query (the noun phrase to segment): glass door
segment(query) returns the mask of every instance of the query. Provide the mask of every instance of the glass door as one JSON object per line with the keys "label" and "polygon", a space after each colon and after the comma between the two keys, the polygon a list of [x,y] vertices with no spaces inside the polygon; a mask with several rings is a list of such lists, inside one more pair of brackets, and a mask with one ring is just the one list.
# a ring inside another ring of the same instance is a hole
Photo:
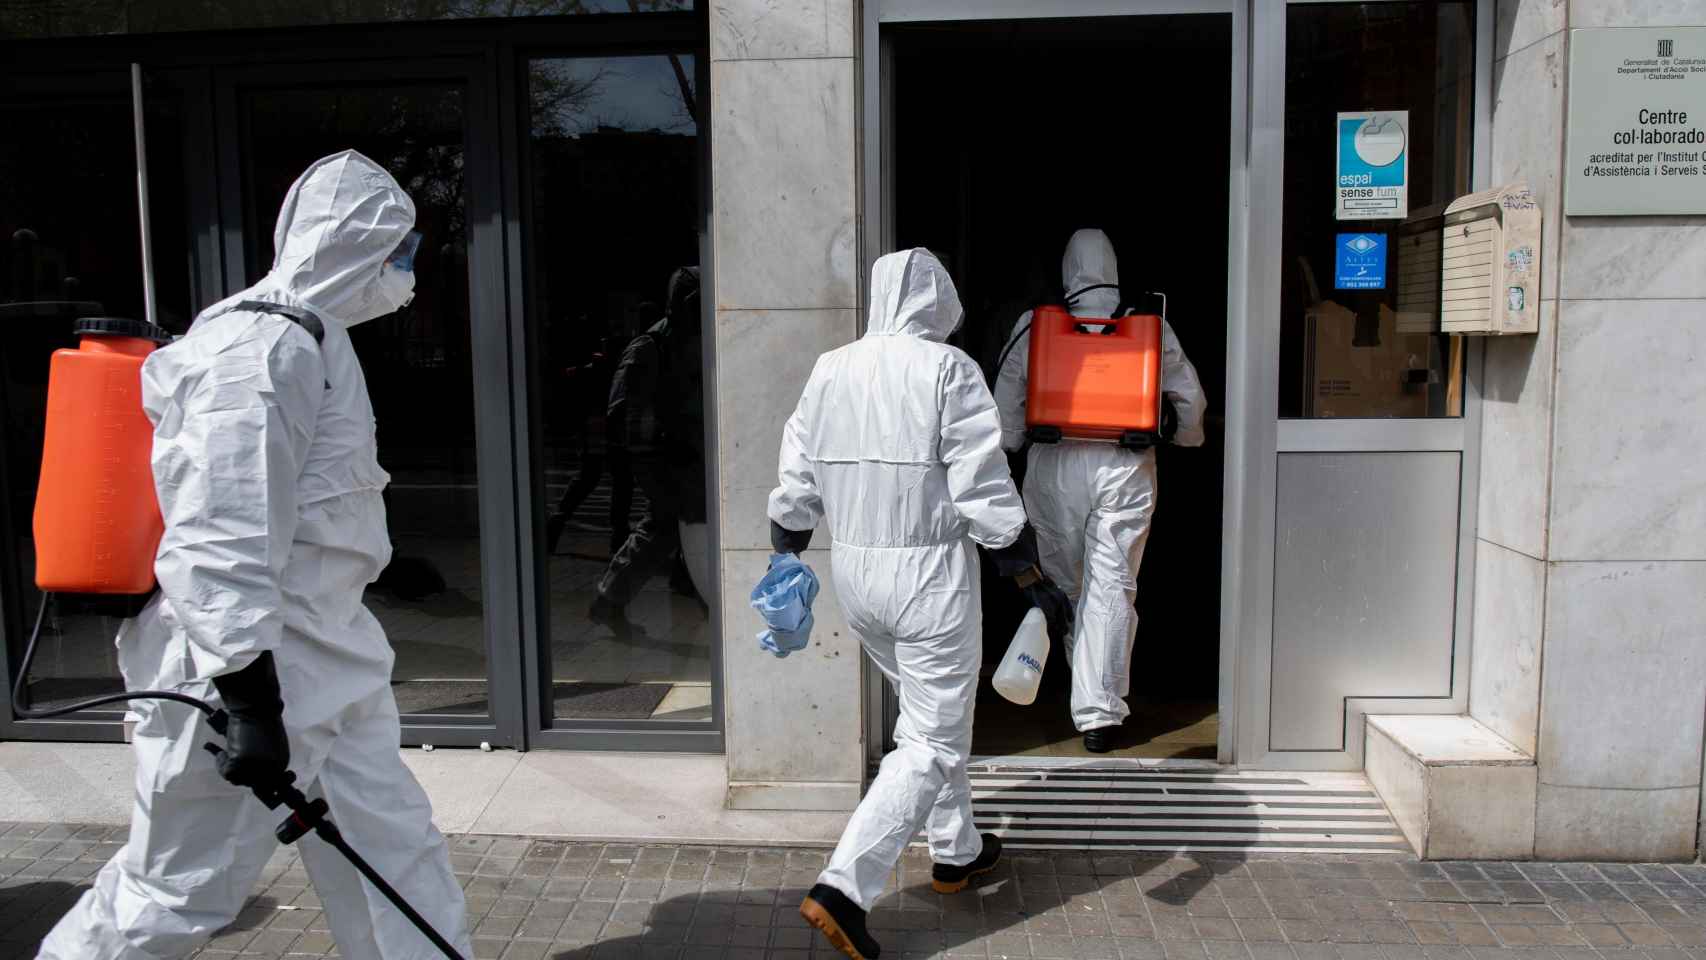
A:
{"label": "glass door", "polygon": [[487,129],[486,89],[474,64],[448,61],[393,65],[342,64],[244,69],[220,74],[220,129],[233,131],[221,163],[228,289],[237,290],[261,277],[273,262],[273,224],[287,188],[311,161],[344,149],[355,148],[388,169],[416,202],[420,246],[415,299],[406,309],[351,330],[378,422],[379,461],[392,477],[384,498],[395,556],[363,599],[383,625],[396,653],[393,684],[409,743],[519,745],[522,708],[513,599],[513,513],[507,428],[507,354],[501,286],[487,281],[501,275],[501,241],[491,226],[496,209],[495,134]]}
{"label": "glass door", "polygon": [[[11,134],[0,140],[0,322],[8,341],[0,354],[0,560],[0,631],[6,639],[5,687],[9,689],[44,598],[34,588],[33,511],[42,450],[48,368],[53,350],[76,347],[73,325],[79,317],[100,315],[143,318],[144,312],[132,99],[129,73],[115,69],[77,77],[10,78],[0,98],[0,122]],[[186,77],[155,73],[144,86],[152,216],[151,231],[159,322],[176,333],[185,330],[198,302],[186,185],[200,170],[189,144]],[[45,607],[35,661],[24,689],[29,706],[44,708],[123,689],[113,640],[119,621],[111,606],[86,597],[54,596]],[[117,739],[123,710],[105,708],[54,721],[18,721],[6,710],[0,731],[8,738]]]}
{"label": "glass door", "polygon": [[714,525],[707,497],[708,346],[702,332],[707,303],[700,293],[704,223],[703,59],[685,46],[623,56],[517,52],[513,73],[517,84],[516,135],[522,143],[518,222],[521,228],[527,408],[517,415],[525,456],[521,484],[532,507],[523,562],[536,640],[528,649],[528,686],[541,706],[529,718],[531,739],[543,746],[718,750],[721,708]]}
{"label": "glass door", "polygon": [[[1249,560],[1245,717],[1238,748],[1239,763],[1279,768],[1361,769],[1364,716],[1369,713],[1461,713],[1467,706],[1480,443],[1479,346],[1475,338],[1440,333],[1439,291],[1474,286],[1474,273],[1439,252],[1442,213],[1452,200],[1490,184],[1485,116],[1490,102],[1492,4],[1474,0],[1269,4],[1258,28],[1257,139],[1265,154],[1253,162],[1258,228],[1251,247],[1279,253],[1258,260],[1261,282],[1251,287],[1253,314],[1274,319],[1259,331],[1264,361],[1249,380],[1273,427],[1273,452],[1253,461],[1247,475],[1267,492],[1251,513],[1270,545]],[[1369,200],[1344,189],[1353,175],[1390,185]]]}

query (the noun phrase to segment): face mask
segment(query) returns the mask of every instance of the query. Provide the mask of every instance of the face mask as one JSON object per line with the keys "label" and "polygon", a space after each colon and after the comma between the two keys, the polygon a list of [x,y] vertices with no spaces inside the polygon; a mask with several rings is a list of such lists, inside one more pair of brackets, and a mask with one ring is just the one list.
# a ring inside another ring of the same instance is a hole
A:
{"label": "face mask", "polygon": [[415,283],[415,275],[413,271],[398,270],[387,267],[380,272],[378,298],[385,307],[385,313],[393,312],[412,302]]}
{"label": "face mask", "polygon": [[352,326],[393,313],[412,301],[415,279],[413,268],[414,256],[420,242],[420,233],[411,231],[382,265],[379,275],[366,287],[363,306],[346,317],[346,326]]}

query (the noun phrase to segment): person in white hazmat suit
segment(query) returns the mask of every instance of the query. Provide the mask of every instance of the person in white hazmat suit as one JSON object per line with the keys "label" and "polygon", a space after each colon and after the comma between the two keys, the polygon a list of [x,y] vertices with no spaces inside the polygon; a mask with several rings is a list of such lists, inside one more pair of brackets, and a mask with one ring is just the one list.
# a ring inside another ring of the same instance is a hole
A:
{"label": "person in white hazmat suit", "polygon": [[[218,739],[199,712],[180,703],[136,701],[135,804],[129,840],[41,945],[39,957],[51,960],[154,960],[185,956],[235,918],[277,845],[273,831],[281,817],[243,788],[294,771],[309,797],[323,797],[351,844],[447,939],[470,957],[462,894],[425,793],[399,758],[399,715],[390,687],[393,650],[361,596],[392,555],[381,494],[389,479],[377,460],[374,419],[362,371],[346,328],[395,311],[413,296],[414,203],[383,168],[352,150],[317,161],[290,188],[277,221],[273,268],[258,284],[202,312],[186,335],[152,354],[143,366],[144,407],[155,429],[151,464],[166,528],[155,566],[160,589],[138,617],[125,623],[116,643],[127,688],[176,690],[224,706],[232,718],[218,766],[202,745]],[[441,958],[441,953],[331,847],[309,835],[298,846],[343,958]]]}
{"label": "person in white hazmat suit", "polygon": [[[1127,718],[1131,660],[1136,632],[1136,580],[1156,501],[1156,465],[1154,449],[1128,450],[1115,443],[1067,440],[1030,447],[1024,489],[1026,508],[1038,532],[1042,570],[1075,597],[1077,617],[1067,651],[1072,676],[1071,715],[1088,751],[1111,751],[1114,731]],[[1080,317],[1112,317],[1122,302],[1114,246],[1100,229],[1080,229],[1071,236],[1062,260],[1062,283],[1072,315]],[[1163,323],[1162,391],[1174,424],[1171,442],[1186,447],[1202,445],[1206,399],[1196,371],[1184,353],[1171,326]],[[1030,311],[1016,322],[1009,349],[999,369],[994,394],[1000,413],[1004,449],[1017,452],[1025,443]]]}
{"label": "person in white hazmat suit", "polygon": [[1070,627],[1070,601],[1036,569],[1036,543],[1001,449],[999,418],[980,369],[964,352],[943,342],[959,325],[964,314],[951,278],[934,254],[918,249],[882,256],[873,267],[868,329],[861,340],[820,356],[782,436],[778,485],[770,496],[768,514],[776,553],[801,553],[821,519],[830,525],[833,584],[843,613],[869,655],[899,692],[895,744],[800,911],[850,958],[876,958],[880,949],[865,929],[865,918],[910,839],[927,826],[937,891],[956,892],[997,864],[1000,841],[974,829],[967,767],[982,648],[978,544],[990,550],[999,572],[1017,581],[1061,638]]}

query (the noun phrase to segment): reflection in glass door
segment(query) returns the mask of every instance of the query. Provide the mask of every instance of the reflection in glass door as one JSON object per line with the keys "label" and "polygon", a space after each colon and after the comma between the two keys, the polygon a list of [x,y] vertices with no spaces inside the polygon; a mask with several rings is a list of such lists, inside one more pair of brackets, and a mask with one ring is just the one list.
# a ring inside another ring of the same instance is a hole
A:
{"label": "reflection in glass door", "polygon": [[532,59],[525,64],[526,126],[527,317],[534,378],[534,480],[543,652],[538,686],[546,698],[545,723],[559,728],[708,727],[714,722],[716,659],[707,599],[716,590],[706,510],[704,380],[698,274],[701,209],[696,58],[682,53],[653,56]]}
{"label": "reflection in glass door", "polygon": [[[0,196],[0,325],[7,343],[0,351],[0,541],[8,555],[0,556],[0,593],[5,596],[4,630],[13,664],[20,658],[42,598],[34,589],[32,515],[41,457],[49,361],[54,349],[75,348],[74,321],[85,316],[144,317],[132,107],[127,76],[88,77],[84,84],[55,83],[38,98],[19,85],[0,98]],[[182,102],[174,91],[151,84],[145,97],[153,209],[152,228],[159,321],[174,333],[185,330],[192,310],[185,210]],[[89,597],[55,596],[48,605],[27,692],[30,706],[46,707],[123,689],[113,640],[119,623],[111,606]],[[88,711],[80,719],[117,720],[122,710]]]}
{"label": "reflection in glass door", "polygon": [[469,87],[461,82],[423,81],[406,85],[346,83],[333,87],[239,86],[235,104],[245,132],[242,157],[245,260],[250,283],[264,273],[273,260],[272,227],[282,198],[295,178],[314,159],[353,147],[387,168],[415,200],[422,243],[416,261],[417,286],[413,302],[395,314],[361,325],[350,332],[365,374],[376,420],[380,462],[392,477],[384,499],[395,554],[390,565],[366,592],[365,602],[382,623],[397,655],[393,683],[401,713],[442,717],[440,722],[494,717],[486,619],[470,271]]}

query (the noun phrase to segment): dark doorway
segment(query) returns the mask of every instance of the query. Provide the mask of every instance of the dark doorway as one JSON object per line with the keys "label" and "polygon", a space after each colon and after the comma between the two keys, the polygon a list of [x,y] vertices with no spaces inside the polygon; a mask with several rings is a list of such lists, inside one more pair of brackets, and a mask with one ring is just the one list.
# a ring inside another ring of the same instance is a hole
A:
{"label": "dark doorway", "polygon": [[[1223,489],[1232,18],[1208,15],[957,23],[898,27],[892,35],[893,208],[897,248],[928,246],[947,263],[964,301],[967,321],[953,340],[992,374],[1018,316],[1041,298],[1060,295],[1060,257],[1072,231],[1097,226],[1114,240],[1126,294],[1160,290],[1168,295],[1168,317],[1210,398],[1204,447],[1160,449],[1157,505],[1138,583],[1139,624],[1129,701],[1133,710],[1119,741],[1122,756],[1214,759],[1217,733],[1221,532]],[[1054,649],[1037,704],[1015,707],[982,685],[973,751],[981,755],[1083,756],[1067,710],[1070,677],[1063,649]],[[1025,609],[1022,598],[985,563],[984,575],[984,673],[992,674]],[[1011,458],[1022,484],[1024,456]]]}

